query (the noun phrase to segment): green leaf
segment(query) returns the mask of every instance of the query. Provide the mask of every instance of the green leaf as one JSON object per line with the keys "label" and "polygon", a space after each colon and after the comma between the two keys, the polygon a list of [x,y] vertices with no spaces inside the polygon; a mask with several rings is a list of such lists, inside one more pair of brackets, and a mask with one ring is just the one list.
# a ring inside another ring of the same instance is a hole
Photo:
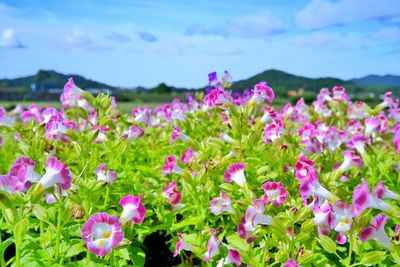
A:
{"label": "green leaf", "polygon": [[43,221],[47,221],[49,216],[47,210],[45,209],[41,206],[37,204],[35,204],[32,211],[33,215],[39,219],[39,220]]}
{"label": "green leaf", "polygon": [[144,266],[145,262],[145,254],[141,248],[136,246],[131,246],[128,248],[129,256],[130,254],[130,258],[133,262],[135,267],[136,266],[140,267]]}
{"label": "green leaf", "polygon": [[323,248],[323,249],[329,253],[336,253],[336,243],[331,239],[328,236],[322,235],[316,239],[318,240],[318,241]]}
{"label": "green leaf", "polygon": [[75,256],[86,250],[82,243],[77,243],[79,244],[75,244],[70,247],[67,252],[65,256],[66,257],[68,258],[71,257]]}
{"label": "green leaf", "polygon": [[28,230],[29,224],[28,220],[25,218],[18,222],[14,227],[14,234],[15,242],[19,244],[21,244],[24,236],[27,230]]}
{"label": "green leaf", "polygon": [[227,240],[229,244],[230,245],[234,248],[240,251],[247,251],[249,247],[249,244],[243,239],[239,237],[237,233],[235,233],[226,237]]}
{"label": "green leaf", "polygon": [[363,265],[370,266],[374,265],[385,260],[386,256],[386,252],[380,251],[373,251],[365,254],[363,256],[361,260],[361,262]]}

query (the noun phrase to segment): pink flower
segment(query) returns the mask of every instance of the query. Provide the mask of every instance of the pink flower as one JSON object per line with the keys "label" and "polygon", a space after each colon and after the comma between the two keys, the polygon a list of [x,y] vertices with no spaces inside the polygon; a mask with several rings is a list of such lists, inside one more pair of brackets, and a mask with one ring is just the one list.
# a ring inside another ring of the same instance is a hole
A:
{"label": "pink flower", "polygon": [[141,202],[141,197],[137,197],[133,195],[129,195],[123,196],[119,202],[119,204],[123,207],[123,211],[121,215],[121,220],[123,223],[131,220],[136,224],[140,224],[143,222],[146,212],[146,210],[144,206]]}
{"label": "pink flower", "polygon": [[16,180],[16,185],[15,190],[19,191],[26,190],[30,187],[32,183],[37,182],[40,180],[40,175],[38,174],[34,171],[35,163],[30,158],[24,157],[20,157],[15,161],[8,174],[14,179]]}
{"label": "pink flower", "polygon": [[290,259],[283,265],[281,266],[284,267],[297,267],[299,266],[295,260],[291,259]]}
{"label": "pink flower", "polygon": [[211,235],[208,241],[207,246],[207,251],[204,256],[204,260],[206,261],[210,261],[214,255],[219,253],[219,249],[218,249],[221,244],[221,243],[216,237],[216,232],[214,229],[210,228],[210,231]]}
{"label": "pink flower", "polygon": [[170,204],[173,205],[177,205],[181,199],[181,194],[177,187],[177,182],[175,181],[173,181],[167,185],[163,190],[163,196],[168,199]]}
{"label": "pink flower", "polygon": [[143,136],[144,134],[144,130],[141,128],[137,126],[130,126],[128,130],[124,131],[121,136],[121,137],[126,139],[128,143],[129,142],[132,142],[137,139]]}
{"label": "pink flower", "polygon": [[226,182],[231,182],[232,180],[240,186],[243,186],[246,181],[246,178],[244,172],[245,168],[245,164],[243,163],[234,163],[226,170],[224,174],[224,178]]}
{"label": "pink flower", "polygon": [[15,192],[16,190],[18,180],[17,180],[13,177],[12,177],[8,174],[4,175],[0,175],[0,190],[6,191],[7,192],[11,194]]}
{"label": "pink flower", "polygon": [[322,200],[323,199],[330,199],[332,196],[331,192],[329,191],[323,186],[319,183],[318,179],[310,180],[311,179],[306,179],[301,182],[299,190],[300,195],[304,201],[306,203],[310,196],[315,196],[315,195]]}
{"label": "pink flower", "polygon": [[65,126],[62,118],[58,115],[51,117],[48,122],[45,126],[46,134],[47,138],[57,140],[61,140],[65,142],[69,142],[69,138],[66,135],[67,128]]}
{"label": "pink flower", "polygon": [[352,225],[353,220],[352,219],[353,206],[352,204],[348,204],[340,200],[339,201],[338,200],[333,208],[333,209],[335,217],[334,224],[334,230],[338,233],[337,240],[339,244],[343,244],[347,242],[347,237],[345,233],[349,231]]}
{"label": "pink flower", "polygon": [[137,123],[144,123],[149,126],[150,122],[151,109],[147,107],[143,106],[140,106],[132,110],[132,112],[131,112],[133,117]]}
{"label": "pink flower", "polygon": [[74,83],[73,78],[69,78],[67,83],[65,84],[63,93],[61,94],[60,99],[64,107],[69,108],[71,108],[77,105],[80,107],[85,108],[89,107],[88,103],[82,96],[84,92],[81,88],[77,87]]}
{"label": "pink flower", "polygon": [[45,190],[57,184],[60,185],[61,189],[66,190],[68,190],[71,186],[71,173],[67,166],[68,165],[63,163],[56,158],[55,157],[51,157],[47,159],[47,163],[46,172],[44,176],[39,180],[39,184],[40,184],[42,189]]}
{"label": "pink flower", "polygon": [[225,211],[230,213],[234,213],[234,211],[231,206],[232,202],[232,200],[229,195],[224,192],[220,192],[220,197],[212,199],[210,203],[210,210],[213,214],[218,215]]}
{"label": "pink flower", "polygon": [[270,123],[272,124],[267,124],[264,131],[264,142],[267,143],[274,143],[275,141],[275,140],[279,139],[282,132],[284,132],[284,129],[283,129],[278,125],[274,123]]}
{"label": "pink flower", "polygon": [[181,155],[181,159],[180,160],[182,164],[189,163],[190,163],[195,160],[196,156],[196,155],[193,150],[192,147],[188,147],[185,152]]}
{"label": "pink flower", "polygon": [[318,205],[314,205],[314,207],[313,211],[315,216],[314,221],[314,222],[318,229],[318,233],[321,235],[329,235],[330,229],[332,229],[334,225],[334,214],[332,210],[332,207],[326,199],[325,202],[319,207]]}
{"label": "pink flower", "polygon": [[343,152],[344,157],[344,161],[340,167],[339,166],[340,171],[344,172],[353,166],[355,166],[362,167],[363,165],[362,159],[357,155],[356,155],[354,151],[350,150],[348,150]]}
{"label": "pink flower", "polygon": [[313,180],[317,178],[317,172],[314,167],[314,162],[308,159],[303,155],[301,155],[295,165],[296,178],[300,179],[301,180],[306,179],[304,178]]}
{"label": "pink flower", "polygon": [[380,125],[379,121],[377,116],[373,116],[370,118],[365,119],[365,127],[366,125],[365,133],[368,137],[370,135],[377,130]]}
{"label": "pink flower", "polygon": [[250,99],[251,102],[262,103],[266,100],[267,102],[271,103],[275,97],[275,95],[273,89],[268,86],[267,87],[267,82],[264,81],[259,83],[254,86],[254,94],[251,100]]}
{"label": "pink flower", "polygon": [[7,111],[2,107],[0,107],[0,126],[3,126],[12,127],[15,121],[12,117],[8,116]]}
{"label": "pink flower", "polygon": [[378,242],[382,244],[385,248],[390,249],[394,246],[393,245],[390,239],[387,235],[384,229],[384,227],[387,221],[387,216],[382,214],[380,214],[373,218],[372,222],[371,220],[371,225],[363,229],[359,235],[360,241],[364,242],[370,239],[376,240]]}
{"label": "pink flower", "polygon": [[362,155],[363,155],[365,150],[364,148],[368,143],[368,138],[365,136],[361,134],[356,134],[348,141],[347,146],[347,147],[351,149],[355,149]]}
{"label": "pink flower", "polygon": [[257,225],[272,225],[273,221],[271,217],[262,213],[265,211],[265,204],[266,200],[265,198],[262,200],[253,200],[253,206],[248,206],[246,212],[238,226],[238,233],[241,238],[245,239],[249,243],[255,240],[255,238],[249,236],[249,234],[254,231]]}
{"label": "pink flower", "polygon": [[315,130],[316,130],[314,125],[306,123],[303,127],[298,130],[298,132],[301,137],[301,141],[303,144],[307,144],[309,142],[314,138],[315,134]]}
{"label": "pink flower", "polygon": [[231,247],[227,245],[224,246],[228,249],[228,254],[226,258],[223,258],[218,262],[217,267],[223,267],[221,266],[232,264],[238,267],[241,265],[241,257],[239,252]]}
{"label": "pink flower", "polygon": [[214,106],[220,106],[224,104],[228,101],[228,96],[226,92],[225,92],[223,88],[214,88],[216,89],[212,89],[204,98],[204,100],[207,104],[208,108],[210,108]]}
{"label": "pink flower", "polygon": [[340,86],[334,86],[332,90],[332,98],[337,101],[341,102],[342,101],[347,101],[348,99],[348,97],[346,93],[346,89],[344,87]]}
{"label": "pink flower", "polygon": [[386,198],[398,200],[400,199],[400,195],[386,188],[382,180],[380,180],[377,185],[374,189],[374,195],[379,199],[384,199]]}
{"label": "pink flower", "polygon": [[356,217],[363,211],[367,208],[371,208],[378,209],[384,211],[390,211],[391,207],[385,202],[377,197],[371,194],[369,188],[368,184],[365,179],[362,179],[362,184],[358,185],[354,190],[353,195],[353,203],[354,205],[353,216]]}
{"label": "pink flower", "polygon": [[102,257],[110,253],[112,249],[117,247],[120,243],[124,237],[124,233],[121,227],[121,223],[117,216],[111,216],[106,213],[96,213],[91,216],[88,221],[83,224],[82,229],[82,238],[87,245],[89,251],[97,255]]}
{"label": "pink flower", "polygon": [[181,233],[178,233],[178,242],[176,243],[175,250],[173,256],[176,257],[179,253],[180,255],[181,250],[191,251],[192,250],[192,246],[184,241],[183,237]]}
{"label": "pink flower", "polygon": [[180,128],[176,126],[173,131],[172,134],[170,141],[170,144],[173,144],[176,140],[181,139],[183,141],[188,141],[189,139],[189,137],[188,137],[182,133]]}
{"label": "pink flower", "polygon": [[28,106],[28,110],[23,112],[20,116],[24,123],[25,124],[29,123],[29,121],[33,118],[37,124],[43,122],[42,109],[42,107],[32,104]]}
{"label": "pink flower", "polygon": [[273,203],[278,207],[280,207],[280,204],[286,202],[287,198],[287,190],[282,186],[284,185],[280,182],[267,182],[263,184],[264,193],[267,198],[267,202],[269,202]]}
{"label": "pink flower", "polygon": [[105,163],[101,163],[96,167],[95,172],[97,179],[97,181],[103,181],[109,184],[113,185],[115,182],[117,178],[116,171],[109,169],[107,169],[107,164]]}
{"label": "pink flower", "polygon": [[183,170],[177,165],[177,161],[175,156],[171,155],[166,158],[166,164],[163,166],[162,171],[162,176],[164,176],[167,174],[171,174],[175,173],[178,174],[182,174],[183,172]]}

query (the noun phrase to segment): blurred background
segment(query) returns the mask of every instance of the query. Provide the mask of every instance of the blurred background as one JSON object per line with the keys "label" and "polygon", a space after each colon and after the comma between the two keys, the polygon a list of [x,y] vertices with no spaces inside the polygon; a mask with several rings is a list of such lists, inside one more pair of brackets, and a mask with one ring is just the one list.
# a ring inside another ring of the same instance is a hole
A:
{"label": "blurred background", "polygon": [[215,70],[221,75],[227,69],[236,83],[231,88],[239,92],[246,88],[251,89],[256,82],[266,80],[278,95],[277,102],[290,100],[294,101],[300,97],[310,101],[321,88],[342,85],[356,98],[367,101],[377,100],[386,90],[392,90],[397,96],[400,86],[400,0],[318,0],[280,1],[256,0],[250,1],[222,0],[218,1],[206,0],[179,1],[83,0],[48,1],[42,0],[0,0],[0,101],[12,101],[57,100],[68,78],[73,76],[77,86],[95,93],[103,92],[115,95],[119,101],[129,101],[133,103],[162,103],[177,97],[183,100],[187,90],[203,92],[208,83],[207,74]]}

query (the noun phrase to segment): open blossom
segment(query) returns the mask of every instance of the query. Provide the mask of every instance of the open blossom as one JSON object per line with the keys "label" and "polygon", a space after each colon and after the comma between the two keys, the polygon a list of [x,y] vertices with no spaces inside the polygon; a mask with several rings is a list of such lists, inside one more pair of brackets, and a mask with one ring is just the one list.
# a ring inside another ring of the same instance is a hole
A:
{"label": "open blossom", "polygon": [[123,239],[124,235],[119,218],[115,216],[111,216],[106,213],[96,213],[91,216],[88,221],[83,224],[82,229],[82,238],[85,242],[89,251],[99,256],[104,256],[110,253],[112,249],[117,247]]}
{"label": "open blossom", "polygon": [[243,163],[234,163],[226,170],[224,174],[224,178],[226,182],[231,182],[232,180],[236,183],[241,186],[243,186],[246,181],[246,178],[244,172],[245,168],[245,164]]}
{"label": "open blossom", "polygon": [[305,179],[310,179],[314,180],[317,176],[317,172],[315,168],[314,167],[314,162],[310,160],[303,155],[301,155],[295,165],[295,169],[296,177],[297,178],[301,180]]}
{"label": "open blossom", "polygon": [[393,245],[390,239],[387,235],[384,229],[384,227],[387,221],[387,216],[382,214],[378,214],[371,222],[371,225],[363,229],[359,235],[360,240],[364,242],[370,239],[376,240],[378,242],[388,249],[392,249]]}
{"label": "open blossom", "polygon": [[220,192],[220,197],[215,198],[211,200],[210,205],[210,210],[213,214],[218,215],[225,211],[230,213],[234,213],[234,211],[232,207],[231,208],[232,200],[229,195],[224,192]]}
{"label": "open blossom", "polygon": [[271,103],[275,97],[275,95],[273,89],[266,84],[268,83],[264,81],[259,83],[254,86],[254,94],[251,100],[253,102],[259,103],[263,103],[265,101]]}
{"label": "open blossom", "polygon": [[186,135],[182,133],[180,128],[176,126],[175,126],[173,131],[172,134],[170,141],[170,144],[173,144],[176,140],[181,139],[183,141],[188,141],[189,139],[190,138],[186,136]]}
{"label": "open blossom", "polygon": [[204,256],[204,260],[206,261],[210,261],[214,255],[218,254],[219,252],[219,247],[222,243],[218,240],[216,236],[216,232],[214,229],[210,229],[210,233],[211,235],[208,241],[207,246],[207,250]]}
{"label": "open blossom", "polygon": [[166,164],[163,166],[162,171],[162,176],[164,176],[167,174],[173,174],[171,173],[182,174],[183,172],[183,170],[177,165],[177,161],[175,156],[171,155],[166,158]]}
{"label": "open blossom", "polygon": [[384,211],[389,211],[392,209],[391,208],[386,202],[370,193],[369,186],[366,180],[362,178],[362,184],[358,185],[354,190],[353,195],[353,201],[354,205],[353,216],[356,217],[363,211],[367,208],[371,208],[378,209]]}
{"label": "open blossom", "polygon": [[104,181],[109,184],[113,185],[115,182],[117,178],[116,172],[114,170],[108,169],[107,168],[107,164],[105,163],[101,163],[96,167],[95,172],[97,179],[97,181]]}
{"label": "open blossom", "polygon": [[238,226],[238,233],[241,238],[245,239],[249,243],[256,240],[248,234],[254,231],[257,225],[272,225],[273,221],[271,217],[262,213],[265,211],[265,204],[266,200],[265,198],[261,200],[253,200],[253,205],[247,207],[246,212]]}
{"label": "open blossom", "polygon": [[301,141],[303,144],[307,144],[309,142],[314,138],[316,131],[315,126],[307,123],[303,127],[298,130],[298,132],[301,137]]}
{"label": "open blossom", "polygon": [[0,126],[5,126],[12,127],[15,121],[12,117],[8,116],[8,115],[6,111],[3,107],[0,107]]}
{"label": "open blossom", "polygon": [[267,124],[264,131],[264,142],[267,143],[274,143],[275,141],[276,140],[280,138],[281,133],[285,132],[284,131],[280,126],[274,123],[270,123],[272,124]]}
{"label": "open blossom", "polygon": [[339,201],[338,200],[333,208],[333,211],[335,216],[334,225],[334,230],[338,233],[337,240],[339,244],[343,244],[346,243],[347,239],[346,233],[350,230],[353,221],[352,218],[353,205],[352,204],[348,204],[340,200]]}
{"label": "open blossom", "polygon": [[119,202],[119,204],[123,207],[123,211],[120,217],[122,222],[127,222],[131,220],[136,224],[140,224],[143,222],[145,214],[146,214],[146,210],[144,206],[141,202],[141,197],[137,197],[133,195],[130,194],[130,195],[123,196]]}
{"label": "open blossom", "polygon": [[354,166],[362,167],[363,165],[362,159],[357,155],[356,155],[354,151],[350,150],[348,150],[343,152],[344,157],[344,161],[340,167],[338,168],[343,172]]}
{"label": "open blossom", "polygon": [[132,142],[137,139],[143,136],[144,134],[144,130],[141,128],[137,126],[130,126],[128,130],[124,131],[121,136],[121,137],[126,139],[128,142]]}
{"label": "open blossom", "polygon": [[228,249],[228,253],[227,257],[223,258],[218,262],[217,267],[223,267],[221,266],[232,264],[238,267],[241,265],[241,257],[239,252],[231,247],[227,245],[223,245]]}
{"label": "open blossom", "polygon": [[192,246],[184,241],[183,237],[181,233],[178,233],[178,242],[176,243],[175,250],[173,256],[176,257],[179,253],[180,255],[181,250],[191,251],[192,250]]}
{"label": "open blossom", "polygon": [[229,97],[223,88],[218,87],[214,89],[213,89],[204,97],[204,101],[205,101],[207,105],[205,108],[210,108],[214,106],[220,106],[224,104],[228,101]]}
{"label": "open blossom", "polygon": [[362,155],[364,154],[365,150],[365,148],[364,148],[368,143],[368,138],[365,136],[361,134],[356,134],[348,141],[347,146],[347,147],[351,149],[355,149]]}
{"label": "open blossom", "polygon": [[46,124],[45,129],[47,138],[57,140],[59,139],[65,142],[69,141],[69,139],[66,135],[67,128],[65,126],[62,118],[58,115],[54,116],[52,116]]}
{"label": "open blossom", "polygon": [[42,109],[42,107],[32,104],[28,106],[28,110],[24,111],[20,116],[23,121],[24,124],[27,124],[33,118],[37,124],[43,122]]}
{"label": "open blossom", "polygon": [[180,160],[182,164],[189,163],[190,163],[196,159],[196,155],[192,148],[193,147],[188,147],[185,151],[181,156],[181,158]]}
{"label": "open blossom", "polygon": [[173,205],[177,205],[181,199],[181,194],[177,187],[177,182],[175,181],[171,181],[163,190],[163,196],[168,199],[170,204]]}
{"label": "open blossom", "polygon": [[348,100],[348,97],[346,93],[346,89],[344,87],[340,86],[334,86],[332,90],[332,98],[337,101],[339,101],[339,102]]}
{"label": "open blossom", "polygon": [[318,196],[321,200],[325,199],[329,199],[332,197],[332,193],[325,188],[325,187],[320,184],[317,177],[313,178],[315,179],[304,179],[301,183],[299,189],[300,196],[301,196],[305,203],[307,202],[311,195],[312,196]]}
{"label": "open blossom", "polygon": [[366,125],[365,133],[368,137],[370,135],[377,130],[380,125],[379,121],[377,116],[373,116],[373,117],[365,119],[365,127]]}
{"label": "open blossom", "polygon": [[19,191],[23,190],[27,190],[31,185],[32,183],[37,182],[40,180],[40,175],[35,172],[34,170],[35,164],[33,160],[29,158],[25,157],[20,157],[15,161],[8,174],[14,179],[16,180],[16,185],[15,190]]}
{"label": "open blossom", "polygon": [[317,227],[319,235],[328,235],[331,229],[333,228],[334,224],[334,213],[333,213],[331,204],[326,200],[325,200],[323,204],[319,206],[315,204],[313,210],[315,216],[314,218],[314,222]]}
{"label": "open blossom", "polygon": [[382,180],[381,179],[376,187],[375,185],[374,191],[373,191],[376,198],[383,199],[389,198],[390,199],[400,200],[400,195],[386,188]]}
{"label": "open blossom", "polygon": [[47,159],[47,163],[46,172],[44,176],[39,180],[39,184],[40,184],[43,190],[45,190],[57,184],[60,185],[61,189],[66,190],[68,190],[71,186],[71,173],[67,166],[68,165],[63,163],[56,158],[55,157],[51,157]]}
{"label": "open blossom", "polygon": [[282,186],[284,185],[280,182],[267,182],[263,184],[264,193],[267,198],[266,197],[267,202],[269,202],[273,203],[278,207],[280,207],[280,204],[286,202],[287,198],[287,190]]}
{"label": "open blossom", "polygon": [[147,125],[149,125],[151,120],[150,121],[151,109],[145,106],[140,106],[132,110],[131,113],[134,119],[137,123],[144,123]]}
{"label": "open blossom", "polygon": [[16,189],[18,180],[17,180],[8,174],[4,175],[0,175],[0,190],[6,191],[7,192],[11,194],[17,191]]}
{"label": "open blossom", "polygon": [[73,78],[69,78],[67,83],[65,84],[63,93],[61,94],[60,99],[64,107],[69,108],[71,108],[77,105],[80,107],[85,108],[89,107],[88,103],[82,96],[84,92],[83,90],[74,84]]}

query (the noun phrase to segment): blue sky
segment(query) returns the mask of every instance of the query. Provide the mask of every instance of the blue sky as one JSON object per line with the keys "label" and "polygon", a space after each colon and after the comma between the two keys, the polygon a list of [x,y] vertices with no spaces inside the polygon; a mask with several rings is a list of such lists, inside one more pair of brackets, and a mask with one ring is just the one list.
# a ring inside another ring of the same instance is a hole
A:
{"label": "blue sky", "polygon": [[102,0],[68,0],[60,1],[20,0],[0,1],[0,77],[12,78],[36,73],[38,69],[52,69],[65,73],[75,73],[116,86],[154,86],[162,81],[174,86],[199,87],[207,83],[207,74],[211,71],[229,70],[235,80],[246,78],[267,69],[275,68],[299,75],[311,77],[333,76],[346,79],[372,74],[400,74],[400,0],[336,0],[288,1],[262,0],[248,1],[178,0],[160,1]]}

